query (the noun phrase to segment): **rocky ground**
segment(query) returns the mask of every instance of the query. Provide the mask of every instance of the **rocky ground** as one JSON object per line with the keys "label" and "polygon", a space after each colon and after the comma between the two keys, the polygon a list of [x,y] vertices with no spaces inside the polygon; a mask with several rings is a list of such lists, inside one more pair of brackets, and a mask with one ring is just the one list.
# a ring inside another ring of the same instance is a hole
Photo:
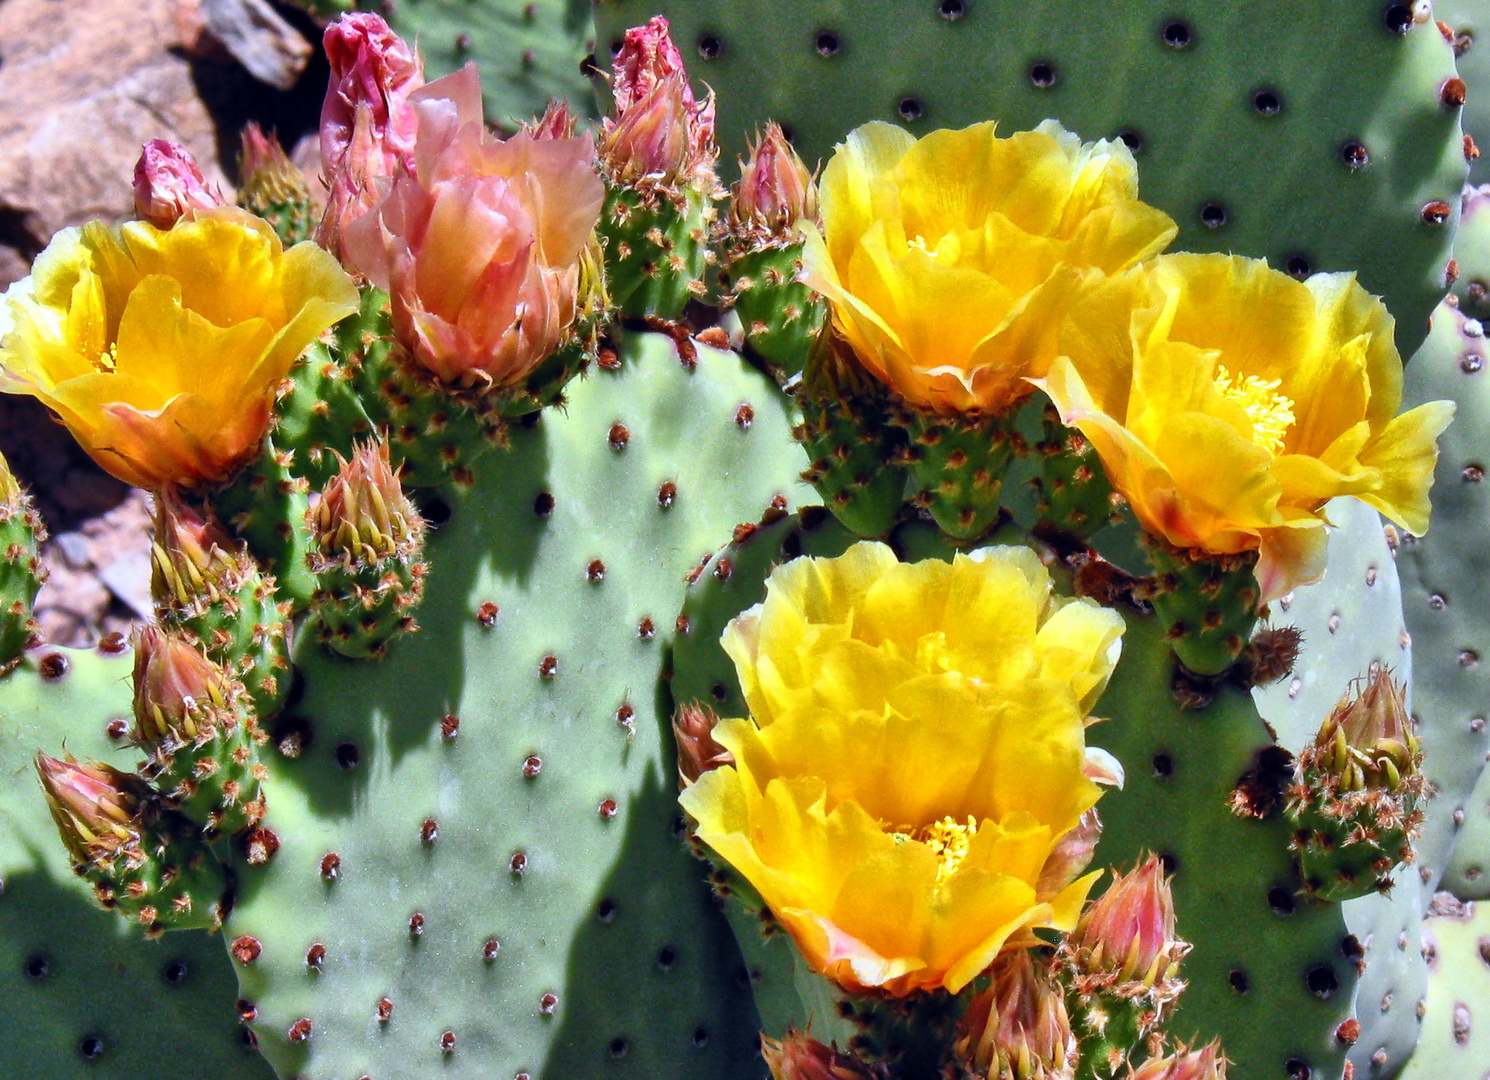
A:
{"label": "rocky ground", "polygon": [[[301,11],[264,0],[0,0],[0,288],[21,277],[55,230],[95,218],[122,219],[132,212],[130,177],[142,143],[158,136],[181,142],[193,150],[209,179],[232,191],[239,132],[250,119],[278,132],[300,165],[315,175],[315,127],[327,75],[315,25]],[[60,644],[85,644],[149,615],[149,497],[105,475],[33,399],[0,395],[0,450],[34,494],[52,535],[44,551],[51,577],[37,603],[45,637]]]}

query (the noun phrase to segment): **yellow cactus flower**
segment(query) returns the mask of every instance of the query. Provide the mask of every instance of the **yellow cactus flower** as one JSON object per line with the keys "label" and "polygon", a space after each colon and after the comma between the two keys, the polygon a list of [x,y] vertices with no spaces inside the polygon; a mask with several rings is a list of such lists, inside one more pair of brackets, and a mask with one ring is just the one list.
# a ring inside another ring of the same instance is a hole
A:
{"label": "yellow cactus flower", "polygon": [[0,391],[33,395],[52,410],[103,469],[137,486],[193,485],[219,479],[253,457],[269,425],[276,387],[313,339],[357,307],[357,289],[333,258],[310,243],[284,250],[268,224],[234,207],[205,210],[165,231],[140,220],[116,227],[97,222],[60,231],[36,260],[31,275],[6,293],[13,328],[0,339]]}
{"label": "yellow cactus flower", "polygon": [[1117,660],[1122,618],[1087,601],[1052,601],[1050,579],[1031,550],[999,547],[944,562],[901,564],[883,544],[860,543],[838,559],[797,559],[772,572],[766,602],[739,618],[725,636],[756,718],[720,720],[712,735],[730,757],[700,776],[680,797],[702,840],[752,883],[813,967],[855,993],[874,989],[897,995],[943,987],[956,993],[1006,950],[1032,944],[1037,927],[1073,928],[1091,882],[1057,847],[1098,799],[1083,742],[1084,701],[1096,695]]}
{"label": "yellow cactus flower", "polygon": [[892,125],[876,121],[854,130],[829,161],[819,186],[823,231],[807,226],[803,280],[830,300],[835,328],[868,370],[918,408],[941,413],[1001,414],[1030,392],[1025,376],[1041,376],[1055,356],[1055,326],[1094,278],[1122,271],[1163,250],[1177,232],[1171,218],[1137,199],[1137,173],[1131,154],[1120,141],[1086,144],[1052,120],[1033,130],[997,138],[993,122],[915,137]]}
{"label": "yellow cactus flower", "polygon": [[1403,366],[1393,340],[1394,322],[1384,306],[1347,274],[1318,274],[1301,283],[1259,261],[1223,255],[1168,255],[1104,284],[1067,321],[1061,334],[1062,357],[1039,382],[1066,420],[1093,443],[1115,488],[1125,496],[1145,529],[1176,547],[1220,556],[1258,551],[1256,573],[1264,602],[1321,577],[1325,550],[1323,505],[1332,497],[1352,494],[1416,535],[1426,531],[1437,438],[1453,416],[1452,402],[1430,402],[1400,415]]}

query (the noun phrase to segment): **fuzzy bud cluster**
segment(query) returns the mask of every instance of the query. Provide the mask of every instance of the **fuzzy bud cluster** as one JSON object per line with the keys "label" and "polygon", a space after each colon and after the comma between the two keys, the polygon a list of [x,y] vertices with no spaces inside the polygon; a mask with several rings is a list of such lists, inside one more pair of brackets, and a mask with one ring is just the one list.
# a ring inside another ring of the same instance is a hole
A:
{"label": "fuzzy bud cluster", "polygon": [[733,201],[730,216],[730,231],[735,237],[749,236],[761,239],[773,238],[790,242],[799,242],[798,223],[804,221],[816,222],[819,215],[815,179],[786,138],[780,126],[773,121],[769,123],[751,147],[746,161],[741,164],[741,178],[733,188]]}
{"label": "fuzzy bud cluster", "polygon": [[1308,763],[1334,777],[1342,793],[1369,789],[1396,792],[1416,774],[1423,758],[1405,703],[1405,690],[1385,669],[1375,669],[1355,695],[1348,695],[1337,705],[1318,733]]}
{"label": "fuzzy bud cluster", "polygon": [[826,1045],[802,1033],[791,1030],[779,1041],[763,1036],[761,1051],[774,1080],[880,1080],[883,1072],[834,1047]]}
{"label": "fuzzy bud cluster", "polygon": [[1180,962],[1192,946],[1178,938],[1172,892],[1161,859],[1153,855],[1129,873],[1118,874],[1105,893],[1090,905],[1066,945],[1078,975],[1078,988],[1085,993],[1102,990],[1124,998],[1150,998],[1160,1005],[1178,997],[1186,985],[1177,978]]}
{"label": "fuzzy bud cluster", "polygon": [[223,726],[236,727],[237,720],[230,708],[230,699],[238,695],[225,671],[179,635],[171,634],[152,624],[139,628],[134,641],[134,703],[135,725],[131,736],[138,746],[171,746],[201,744],[214,737]]}
{"label": "fuzzy bud cluster", "polygon": [[1227,1062],[1214,1041],[1198,1050],[1184,1050],[1167,1057],[1150,1059],[1131,1073],[1130,1080],[1226,1080]]}
{"label": "fuzzy bud cluster", "polygon": [[1037,961],[1028,949],[1004,955],[992,968],[992,985],[974,999],[961,1025],[955,1051],[963,1076],[985,1080],[1072,1080],[1079,1062],[1078,1043],[1070,1023],[1061,988],[1043,962]]}
{"label": "fuzzy bud cluster", "polygon": [[673,718],[673,729],[678,751],[679,789],[687,789],[705,773],[721,766],[735,763],[733,755],[713,738],[713,732],[719,718],[708,708],[689,702],[679,707]]}
{"label": "fuzzy bud cluster", "polygon": [[387,560],[416,558],[424,544],[425,522],[403,490],[390,464],[387,443],[369,443],[357,449],[350,460],[342,460],[340,470],[327,486],[309,516],[316,547],[323,559],[349,566],[379,564]]}
{"label": "fuzzy bud cluster", "polygon": [[36,766],[49,809],[69,852],[77,864],[107,866],[122,858],[128,861],[143,860],[138,816],[149,792],[137,778],[100,762],[80,762],[68,755],[61,759],[38,753]]}

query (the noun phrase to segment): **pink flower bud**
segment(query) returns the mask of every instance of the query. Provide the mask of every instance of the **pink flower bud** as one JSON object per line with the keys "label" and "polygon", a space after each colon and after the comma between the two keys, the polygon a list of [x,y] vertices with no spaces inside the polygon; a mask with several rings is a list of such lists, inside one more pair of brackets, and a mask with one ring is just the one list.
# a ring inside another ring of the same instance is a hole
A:
{"label": "pink flower bud", "polygon": [[852,1057],[795,1030],[790,1030],[780,1042],[762,1035],[762,1053],[774,1080],[875,1080],[880,1072]]}
{"label": "pink flower bud", "polygon": [[769,236],[795,238],[797,223],[802,220],[817,220],[818,214],[816,185],[813,177],[787,140],[778,124],[770,122],[742,165],[741,179],[735,187],[731,219],[735,231],[752,230]]}
{"label": "pink flower bud", "polygon": [[393,176],[398,170],[412,168],[418,120],[408,99],[425,84],[421,65],[409,45],[396,35],[381,17],[368,13],[351,13],[328,25],[322,41],[332,70],[322,112],[320,134],[323,169],[329,190],[327,210],[317,237],[324,247],[343,257],[341,233],[346,223],[368,211],[378,198],[375,181]]}
{"label": "pink flower bud", "polygon": [[714,145],[715,107],[712,92],[701,101],[696,98],[677,49],[670,37],[668,20],[657,15],[644,26],[628,30],[614,64],[612,83],[615,117],[605,121],[602,140],[602,160],[614,183],[635,185],[644,178],[664,188],[686,183],[712,192],[715,184],[713,168],[718,149]]}
{"label": "pink flower bud", "polygon": [[417,125],[408,103],[409,95],[424,85],[422,67],[410,46],[395,34],[381,17],[370,13],[350,13],[329,24],[322,39],[331,70],[327,93],[323,104],[320,134],[323,161],[329,171],[342,161],[351,145],[359,106],[368,108],[367,120],[373,140],[392,158],[407,160],[413,149]]}
{"label": "pink flower bud", "polygon": [[138,844],[139,832],[135,820],[144,796],[144,787],[135,777],[98,762],[80,763],[68,755],[64,760],[37,754],[36,766],[48,806],[65,844],[76,862],[87,863],[109,860]]}
{"label": "pink flower bud", "polygon": [[205,741],[231,718],[226,703],[232,693],[225,672],[191,643],[152,624],[141,627],[135,634],[134,693],[135,725],[131,736],[137,745],[171,747]]}
{"label": "pink flower bud", "polygon": [[[524,130],[504,141],[493,138],[479,122],[479,83],[473,67],[428,86],[412,103],[419,120],[413,171],[399,171],[374,209],[346,226],[343,236],[345,261],[391,295],[394,334],[417,362],[450,387],[476,390],[513,388],[562,345],[578,313],[582,258],[599,216],[605,190],[595,170],[592,137],[538,138]],[[434,94],[447,86],[449,98]]]}
{"label": "pink flower bud", "polygon": [[573,137],[576,133],[577,121],[567,102],[561,99],[555,98],[549,101],[542,117],[536,122],[525,124],[524,128],[536,139],[561,139]]}
{"label": "pink flower bud", "polygon": [[1131,873],[1118,875],[1106,892],[1089,906],[1070,941],[1082,972],[1106,977],[1119,984],[1137,982],[1150,989],[1174,980],[1181,959],[1191,946],[1177,939],[1172,892],[1159,856],[1151,856]]}
{"label": "pink flower bud", "polygon": [[134,172],[134,197],[137,216],[160,228],[169,228],[185,215],[223,205],[226,201],[216,187],[208,184],[190,151],[181,144],[162,139],[154,139],[144,145]]}
{"label": "pink flower bud", "polygon": [[1198,1050],[1183,1051],[1167,1058],[1151,1058],[1131,1074],[1130,1080],[1225,1080],[1227,1073],[1227,1061],[1220,1053],[1218,1045],[1214,1042]]}
{"label": "pink flower bud", "polygon": [[1061,991],[1044,966],[1036,963],[1028,949],[1002,956],[992,968],[992,985],[973,1000],[961,1025],[955,1048],[958,1057],[974,1075],[1012,1080],[1070,1080],[1079,1061],[1077,1041],[1071,1027]]}

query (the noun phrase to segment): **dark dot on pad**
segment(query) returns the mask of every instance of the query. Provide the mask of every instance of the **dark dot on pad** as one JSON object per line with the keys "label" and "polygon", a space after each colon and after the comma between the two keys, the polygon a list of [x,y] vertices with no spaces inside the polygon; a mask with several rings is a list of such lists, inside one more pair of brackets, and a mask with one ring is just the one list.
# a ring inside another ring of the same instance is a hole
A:
{"label": "dark dot on pad", "polygon": [[1165,24],[1162,30],[1162,39],[1165,44],[1176,49],[1186,48],[1191,42],[1193,37],[1191,27],[1185,21],[1176,19]]}
{"label": "dark dot on pad", "polygon": [[1321,999],[1328,999],[1338,990],[1339,986],[1338,978],[1333,968],[1327,965],[1317,965],[1308,970],[1305,977],[1305,983],[1310,992]]}
{"label": "dark dot on pad", "polygon": [[1276,91],[1269,89],[1260,89],[1253,94],[1252,103],[1255,111],[1261,115],[1269,117],[1277,115],[1282,109],[1282,100]]}
{"label": "dark dot on pad", "polygon": [[825,30],[817,34],[814,41],[814,46],[818,54],[827,59],[837,54],[842,46],[837,34],[831,31]]}
{"label": "dark dot on pad", "polygon": [[697,49],[700,57],[707,60],[717,59],[723,52],[723,43],[717,35],[710,33],[706,33],[699,36],[697,43]]}
{"label": "dark dot on pad", "polygon": [[1389,4],[1385,9],[1383,15],[1383,21],[1387,28],[1397,34],[1406,35],[1412,28],[1414,22],[1411,7],[1405,4]]}
{"label": "dark dot on pad", "polygon": [[1048,88],[1056,83],[1057,75],[1055,65],[1049,62],[1043,61],[1032,64],[1029,70],[1029,77],[1032,84],[1038,88]]}
{"label": "dark dot on pad", "polygon": [[1267,894],[1267,900],[1270,907],[1275,913],[1281,916],[1288,916],[1294,914],[1297,906],[1295,898],[1291,890],[1280,885],[1271,888]]}

